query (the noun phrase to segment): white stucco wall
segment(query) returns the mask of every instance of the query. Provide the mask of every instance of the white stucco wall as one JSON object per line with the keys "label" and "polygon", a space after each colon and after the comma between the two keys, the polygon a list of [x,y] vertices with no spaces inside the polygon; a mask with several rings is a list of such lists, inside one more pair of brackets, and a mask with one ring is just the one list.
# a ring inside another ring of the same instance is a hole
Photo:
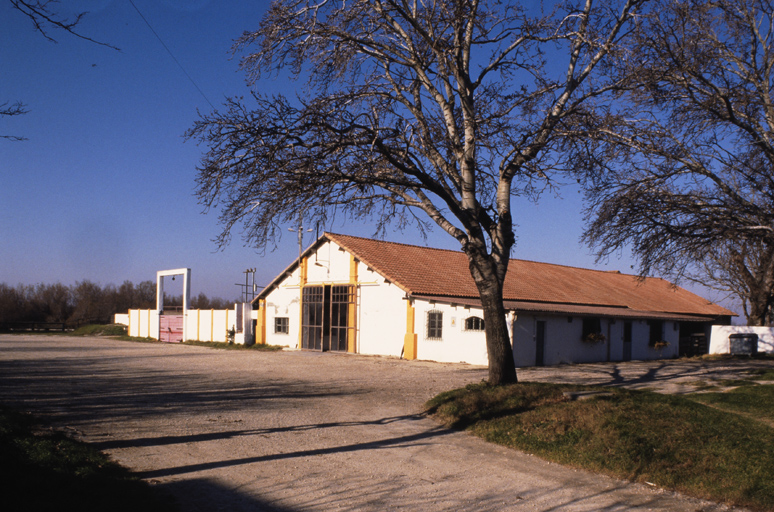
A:
{"label": "white stucco wall", "polygon": [[[580,317],[518,314],[514,326],[514,360],[517,367],[532,366],[536,365],[537,351],[537,343],[536,334],[538,321],[545,321],[544,349],[543,364],[548,365],[602,361],[607,360],[608,341],[590,344],[581,340],[583,322]],[[608,319],[602,319],[601,324],[602,333],[608,337]],[[611,330],[616,326],[612,324]]]}
{"label": "white stucco wall", "polygon": [[758,335],[758,353],[764,353],[774,354],[774,328],[766,327],[744,326],[720,325],[712,326],[709,345],[709,354],[729,354],[729,335],[737,333],[754,333]]}
{"label": "white stucco wall", "polygon": [[[606,341],[592,344],[582,341],[583,322],[582,317],[529,315],[519,314],[514,323],[514,335],[513,340],[514,360],[517,367],[532,366],[536,364],[536,330],[538,321],[545,321],[544,365],[552,365],[570,363],[582,363],[606,361],[619,361],[623,359],[623,347],[624,319],[600,318],[601,331],[606,337]],[[664,322],[663,339],[669,342],[669,346],[659,349],[654,349],[648,345],[650,328],[646,321],[632,320],[632,360],[642,360],[675,357],[679,350],[679,331],[675,329],[675,322]]]}
{"label": "white stucco wall", "polygon": [[656,348],[649,346],[650,332],[650,326],[648,322],[644,320],[637,320],[632,322],[632,360],[646,360],[661,359],[677,357],[679,350],[679,328],[676,322],[664,321],[662,335],[660,338],[669,343],[668,347]]}
{"label": "white stucco wall", "polygon": [[[480,309],[437,303],[433,305],[425,301],[415,300],[416,315],[415,330],[418,335],[417,352],[418,359],[457,363],[461,362],[478,365],[488,365],[485,335],[483,331],[465,331],[465,320],[470,316],[484,317]],[[439,311],[443,313],[441,340],[427,338],[427,319],[429,311]]]}
{"label": "white stucco wall", "polygon": [[400,357],[403,350],[404,337],[406,332],[407,312],[407,305],[404,299],[405,292],[396,286],[386,282],[377,272],[369,271],[364,264],[358,263],[358,276],[361,283],[358,292],[359,296],[358,301],[359,305],[357,322],[358,328],[358,353],[374,355],[386,355]]}
{"label": "white stucco wall", "polygon": [[[298,269],[267,296],[265,304],[266,312],[265,321],[266,344],[298,348],[299,336],[300,312],[299,306],[300,296]],[[275,327],[277,317],[288,319],[288,333],[275,333]]]}

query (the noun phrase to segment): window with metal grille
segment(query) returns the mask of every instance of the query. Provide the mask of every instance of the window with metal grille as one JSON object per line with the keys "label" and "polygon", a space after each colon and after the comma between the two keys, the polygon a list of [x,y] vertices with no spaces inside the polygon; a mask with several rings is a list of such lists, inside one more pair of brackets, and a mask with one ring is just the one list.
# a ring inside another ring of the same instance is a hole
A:
{"label": "window with metal grille", "polygon": [[289,334],[289,317],[275,317],[274,332],[278,334]]}
{"label": "window with metal grille", "polygon": [[303,289],[302,296],[303,303],[302,316],[302,348],[307,349],[322,350],[323,330],[324,298],[324,286],[308,286]]}
{"label": "window with metal grille", "polygon": [[465,319],[465,331],[481,331],[485,330],[485,326],[484,319],[480,317],[472,316]]}
{"label": "window with metal grille", "polygon": [[649,345],[654,346],[657,344],[664,342],[664,322],[660,320],[648,320],[649,330]]}
{"label": "window with metal grille", "polygon": [[442,335],[443,313],[440,311],[429,311],[427,314],[427,339],[435,339],[439,340],[442,339]]}

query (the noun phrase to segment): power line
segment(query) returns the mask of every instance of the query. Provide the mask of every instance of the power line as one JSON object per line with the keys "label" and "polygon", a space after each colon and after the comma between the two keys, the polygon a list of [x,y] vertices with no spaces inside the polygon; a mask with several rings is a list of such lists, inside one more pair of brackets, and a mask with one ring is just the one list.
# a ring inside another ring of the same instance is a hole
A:
{"label": "power line", "polygon": [[129,0],[129,2],[133,7],[164,48],[170,56],[197,90],[214,111],[215,110],[214,106],[194,80],[177,59],[156,31],[135,4],[133,0]]}

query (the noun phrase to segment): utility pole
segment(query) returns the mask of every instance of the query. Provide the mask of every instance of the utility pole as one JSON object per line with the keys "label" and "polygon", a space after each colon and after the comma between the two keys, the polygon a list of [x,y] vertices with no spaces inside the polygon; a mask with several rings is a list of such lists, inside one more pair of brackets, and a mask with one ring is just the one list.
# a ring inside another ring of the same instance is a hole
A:
{"label": "utility pole", "polygon": [[237,283],[236,286],[242,287],[243,302],[250,302],[255,297],[255,293],[258,287],[255,284],[255,276],[256,268],[249,268],[242,272],[245,274],[245,280],[244,284]]}

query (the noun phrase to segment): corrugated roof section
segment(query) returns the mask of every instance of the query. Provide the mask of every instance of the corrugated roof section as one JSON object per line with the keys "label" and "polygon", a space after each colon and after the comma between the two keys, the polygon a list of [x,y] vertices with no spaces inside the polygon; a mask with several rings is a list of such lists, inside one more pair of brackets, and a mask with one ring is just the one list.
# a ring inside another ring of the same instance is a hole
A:
{"label": "corrugated roof section", "polygon": [[[522,260],[512,258],[504,286],[505,301],[623,308],[643,312],[658,312],[710,316],[733,316],[734,313],[701,297],[660,278],[642,278],[632,275]],[[467,256],[462,252],[424,247],[337,234],[325,233],[325,237],[335,242],[408,293],[415,295],[469,298],[478,298],[478,292],[469,271]]]}

